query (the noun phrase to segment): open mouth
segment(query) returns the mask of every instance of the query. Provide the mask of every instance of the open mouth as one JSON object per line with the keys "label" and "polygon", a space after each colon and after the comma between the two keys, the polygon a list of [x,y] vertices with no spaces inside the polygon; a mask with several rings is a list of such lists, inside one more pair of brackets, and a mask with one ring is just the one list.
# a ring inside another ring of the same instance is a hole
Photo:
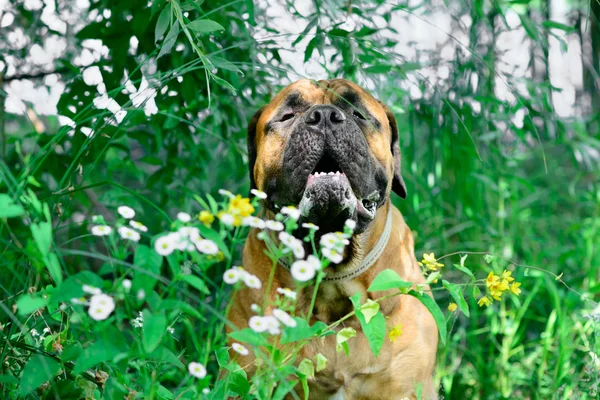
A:
{"label": "open mouth", "polygon": [[326,152],[315,166],[312,173],[309,176],[307,182],[307,187],[314,182],[315,179],[328,177],[329,178],[336,178],[338,179],[343,178],[349,186],[349,183],[346,177],[338,163],[328,154]]}

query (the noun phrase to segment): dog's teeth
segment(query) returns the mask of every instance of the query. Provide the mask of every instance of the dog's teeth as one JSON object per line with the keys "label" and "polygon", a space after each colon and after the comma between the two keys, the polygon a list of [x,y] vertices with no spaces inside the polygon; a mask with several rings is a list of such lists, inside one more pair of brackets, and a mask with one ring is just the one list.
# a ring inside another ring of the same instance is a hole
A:
{"label": "dog's teeth", "polygon": [[336,171],[335,175],[336,173],[336,175],[340,175],[340,171]]}
{"label": "dog's teeth", "polygon": [[335,173],[333,172],[329,172],[328,175],[335,175]]}

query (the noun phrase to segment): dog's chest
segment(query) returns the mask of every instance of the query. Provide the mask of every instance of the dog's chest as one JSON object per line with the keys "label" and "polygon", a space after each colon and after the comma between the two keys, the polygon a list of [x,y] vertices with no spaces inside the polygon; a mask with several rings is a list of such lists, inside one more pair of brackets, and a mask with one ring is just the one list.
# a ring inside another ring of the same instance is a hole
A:
{"label": "dog's chest", "polygon": [[[338,320],[353,311],[353,305],[349,298],[357,293],[361,293],[361,303],[366,300],[367,293],[365,285],[359,281],[353,280],[348,282],[336,283],[330,283],[324,282],[319,289],[317,294],[313,316],[317,319],[325,323],[330,324]],[[312,289],[309,294],[312,296]]]}

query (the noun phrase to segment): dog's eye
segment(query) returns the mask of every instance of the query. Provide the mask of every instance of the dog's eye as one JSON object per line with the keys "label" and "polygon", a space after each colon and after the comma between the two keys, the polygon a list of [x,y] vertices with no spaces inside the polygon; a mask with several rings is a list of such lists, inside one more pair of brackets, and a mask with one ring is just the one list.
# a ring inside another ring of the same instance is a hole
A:
{"label": "dog's eye", "polygon": [[366,120],[366,118],[364,114],[358,110],[356,109],[354,109],[353,112],[353,116],[357,118],[362,120]]}
{"label": "dog's eye", "polygon": [[285,113],[279,120],[279,122],[284,122],[289,120],[295,117],[295,114],[293,113]]}

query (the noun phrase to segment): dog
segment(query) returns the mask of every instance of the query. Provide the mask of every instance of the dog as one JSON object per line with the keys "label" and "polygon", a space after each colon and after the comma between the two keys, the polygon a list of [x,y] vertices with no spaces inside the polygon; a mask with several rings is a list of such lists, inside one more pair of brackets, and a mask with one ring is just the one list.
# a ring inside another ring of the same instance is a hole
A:
{"label": "dog", "polygon": [[[314,81],[302,79],[284,88],[250,120],[248,131],[248,150],[251,187],[266,192],[263,217],[270,220],[284,206],[296,206],[301,212],[300,223],[309,222],[320,227],[317,234],[342,231],[346,220],[355,221],[354,235],[345,250],[341,264],[331,264],[325,271],[332,279],[323,281],[319,288],[310,324],[321,321],[329,325],[353,310],[349,297],[360,293],[361,303],[393,292],[367,292],[377,273],[390,268],[407,281],[427,286],[414,254],[414,239],[400,212],[392,204],[390,197],[392,191],[402,198],[406,197],[406,187],[401,174],[401,160],[397,122],[390,109],[356,84],[344,79]],[[357,336],[349,340],[349,356],[336,350],[335,334],[314,340],[299,351],[297,362],[307,357],[313,361],[319,352],[327,358],[326,368],[308,380],[309,399],[393,399],[416,398],[419,392],[424,400],[437,398],[432,381],[438,337],[435,321],[427,309],[413,296],[400,295],[382,301],[380,305],[388,330],[400,324],[402,333],[394,342],[386,338],[379,356],[374,356],[356,318],[349,318],[338,329],[350,326],[356,330]],[[273,262],[265,255],[265,243],[257,237],[259,230],[252,228],[243,248],[243,268],[263,281],[262,289],[242,288],[233,301],[228,318],[239,330],[248,326],[249,318],[256,314],[250,309],[253,303],[262,305]],[[314,286],[298,289],[288,269],[277,264],[268,297],[275,300],[277,288],[290,288],[298,290],[296,314],[305,315],[308,311]],[[384,235],[390,235],[374,262],[365,270],[356,270]],[[240,364],[251,375],[255,368],[253,354],[242,357],[236,353]]]}

